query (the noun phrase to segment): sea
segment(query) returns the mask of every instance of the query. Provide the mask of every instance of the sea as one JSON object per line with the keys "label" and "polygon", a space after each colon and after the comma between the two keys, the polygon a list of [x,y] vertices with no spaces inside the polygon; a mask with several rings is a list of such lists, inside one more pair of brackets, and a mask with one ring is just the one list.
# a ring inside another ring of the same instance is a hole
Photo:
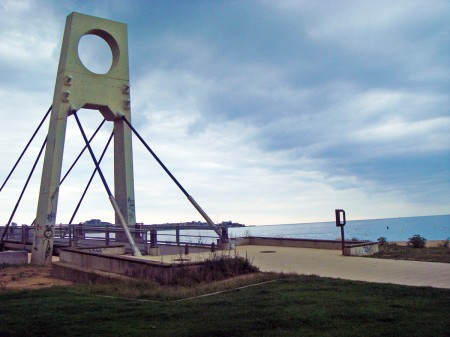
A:
{"label": "sea", "polygon": [[[344,227],[345,239],[354,239],[375,241],[382,236],[389,241],[406,241],[412,236],[417,234],[429,240],[445,240],[450,237],[450,215],[443,215],[391,218],[362,220],[349,220]],[[229,229],[229,237],[253,236],[285,238],[330,239],[340,239],[341,235],[340,228],[333,222],[302,223],[256,226],[252,226]]]}
{"label": "sea", "polygon": [[[446,215],[424,216],[361,220],[349,220],[344,227],[345,240],[349,240],[353,239],[362,240],[377,241],[379,237],[384,237],[388,241],[406,241],[414,235],[419,235],[428,240],[445,240],[450,237],[450,215]],[[236,227],[229,228],[229,238],[235,238],[249,236],[284,238],[323,239],[332,240],[341,239],[341,231],[340,227],[336,227],[335,221],[327,222],[302,223]],[[209,244],[216,241],[217,237],[213,231],[207,230],[184,230],[180,232],[183,243],[196,243]],[[166,231],[158,231],[158,240],[169,242],[175,242],[175,231],[170,230]]]}

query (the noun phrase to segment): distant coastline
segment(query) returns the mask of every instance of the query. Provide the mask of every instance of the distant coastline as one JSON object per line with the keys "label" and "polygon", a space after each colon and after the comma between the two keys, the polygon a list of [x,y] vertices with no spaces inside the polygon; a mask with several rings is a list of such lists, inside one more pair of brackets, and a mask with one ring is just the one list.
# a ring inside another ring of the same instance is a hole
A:
{"label": "distant coastline", "polygon": [[[167,227],[171,228],[176,227],[209,227],[209,224],[207,222],[195,221],[191,221],[187,222],[168,223],[158,224],[150,224],[159,227]],[[114,226],[114,224],[107,222],[102,221],[99,219],[92,219],[84,222],[85,225],[92,226]],[[220,223],[215,224],[222,227],[228,227],[232,228],[241,227],[246,227],[246,225],[234,222],[230,220],[231,221],[223,221]]]}
{"label": "distant coastline", "polygon": [[[209,227],[209,225],[207,222],[195,221],[190,221],[190,222],[170,223],[159,224],[155,224],[155,225],[160,226],[175,227],[173,226],[186,227],[198,226],[205,227]],[[243,224],[237,223],[230,221],[223,221],[220,223],[216,223],[216,225],[223,227],[247,227]]]}

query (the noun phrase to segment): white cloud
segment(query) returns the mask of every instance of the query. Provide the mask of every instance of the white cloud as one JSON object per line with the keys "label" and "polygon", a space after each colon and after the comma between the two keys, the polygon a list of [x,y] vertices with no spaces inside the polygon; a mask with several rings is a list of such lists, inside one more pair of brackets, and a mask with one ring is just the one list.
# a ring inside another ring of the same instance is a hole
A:
{"label": "white cloud", "polygon": [[[22,64],[21,68],[29,70],[31,65],[37,68],[48,67],[55,59],[55,50],[58,44],[59,38],[58,34],[57,21],[52,18],[50,11],[46,11],[46,3],[39,5],[33,1],[4,1],[0,7],[0,61],[4,64],[15,65]],[[37,10],[46,12],[45,18],[40,15],[36,15]]]}
{"label": "white cloud", "polygon": [[[447,53],[437,46],[445,45],[445,2],[433,1],[420,10],[423,2],[348,2],[334,5],[329,2],[265,1],[271,17],[264,17],[264,11],[248,11],[245,18],[237,16],[229,23],[223,13],[212,13],[214,20],[197,20],[193,12],[183,13],[183,23],[164,16],[163,24],[154,18],[163,13],[151,3],[146,5],[153,15],[152,20],[138,7],[127,9],[129,32],[141,32],[142,41],[130,36],[132,115],[132,122],[171,171],[214,220],[232,220],[250,224],[289,223],[332,219],[334,208],[347,208],[354,219],[443,213],[448,212],[448,193],[444,193],[445,159],[449,150],[448,86]],[[31,1],[9,1],[0,3],[0,99],[7,108],[0,111],[4,123],[0,129],[7,141],[0,148],[4,157],[0,171],[4,177],[51,101],[64,20],[60,13],[68,9],[60,3],[44,2],[45,15],[32,16],[39,3]],[[141,145],[134,138],[137,221],[155,223],[201,219],[183,195]],[[67,221],[92,169],[91,159],[86,155],[62,189],[58,221]],[[95,217],[112,222],[113,214],[102,185],[97,178],[77,221]],[[78,130],[71,119],[67,134],[65,168],[82,146]],[[12,206],[21,187],[19,177],[28,173],[29,160],[15,176],[6,196],[1,196],[2,210]],[[32,192],[21,209],[18,222],[29,222],[34,215],[39,179],[33,178]],[[98,125],[99,113],[81,115],[88,134]],[[122,7],[113,1],[108,3],[108,13],[121,21]],[[104,5],[90,4],[73,6],[73,10],[87,9],[95,14]],[[94,146],[98,154],[109,134],[105,131],[100,134]],[[112,160],[110,152],[104,164],[105,174],[112,180]],[[163,5],[165,10],[178,11],[168,3]],[[432,162],[429,167],[421,164],[423,157]]]}
{"label": "white cloud", "polygon": [[8,32],[0,36],[0,58],[2,62],[14,63],[17,62],[32,62],[36,64],[51,60],[56,43],[52,41],[46,41],[36,36],[30,35],[30,33],[18,32]]}
{"label": "white cloud", "polygon": [[[16,15],[20,13],[27,12],[31,9],[32,0],[4,0],[0,5],[0,11],[10,15]],[[11,20],[14,17],[10,17]]]}
{"label": "white cloud", "polygon": [[[388,154],[405,155],[409,152],[415,153],[420,152],[428,153],[433,152],[448,151],[450,148],[450,136],[448,133],[450,126],[450,116],[428,120],[408,122],[403,120],[394,118],[386,123],[372,127],[361,129],[353,133],[352,137],[357,142],[369,143],[374,142],[387,145],[384,155]],[[390,144],[398,144],[395,146],[389,145]],[[381,152],[376,155],[381,155]]]}

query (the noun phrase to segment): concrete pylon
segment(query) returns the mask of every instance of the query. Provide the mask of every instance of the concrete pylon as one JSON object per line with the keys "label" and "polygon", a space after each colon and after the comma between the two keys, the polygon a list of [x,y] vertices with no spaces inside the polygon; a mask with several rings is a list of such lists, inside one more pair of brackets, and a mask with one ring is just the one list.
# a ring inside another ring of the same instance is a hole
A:
{"label": "concrete pylon", "polygon": [[[54,236],[54,228],[57,210],[59,186],[64,147],[67,119],[72,112],[81,108],[99,110],[106,119],[114,123],[114,170],[115,198],[124,219],[128,225],[135,225],[135,207],[131,132],[120,117],[124,115],[131,121],[128,51],[127,30],[126,24],[73,12],[67,17],[57,76],[43,169],[35,226],[35,233],[31,260],[32,264],[51,264]],[[95,35],[105,40],[112,52],[112,65],[108,72],[104,74],[93,73],[84,66],[78,54],[78,46],[81,38],[86,35]],[[116,223],[120,222],[119,216],[116,211]]]}

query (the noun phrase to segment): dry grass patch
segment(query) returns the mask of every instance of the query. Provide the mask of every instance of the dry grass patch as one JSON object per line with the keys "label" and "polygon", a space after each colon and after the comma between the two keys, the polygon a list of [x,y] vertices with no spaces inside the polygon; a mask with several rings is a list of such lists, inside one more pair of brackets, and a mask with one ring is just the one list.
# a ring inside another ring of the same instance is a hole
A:
{"label": "dry grass patch", "polygon": [[394,243],[386,243],[379,246],[380,252],[369,257],[387,259],[405,260],[420,261],[433,262],[450,263],[450,248],[443,244],[437,247],[421,248],[415,248],[411,246],[401,246]]}

